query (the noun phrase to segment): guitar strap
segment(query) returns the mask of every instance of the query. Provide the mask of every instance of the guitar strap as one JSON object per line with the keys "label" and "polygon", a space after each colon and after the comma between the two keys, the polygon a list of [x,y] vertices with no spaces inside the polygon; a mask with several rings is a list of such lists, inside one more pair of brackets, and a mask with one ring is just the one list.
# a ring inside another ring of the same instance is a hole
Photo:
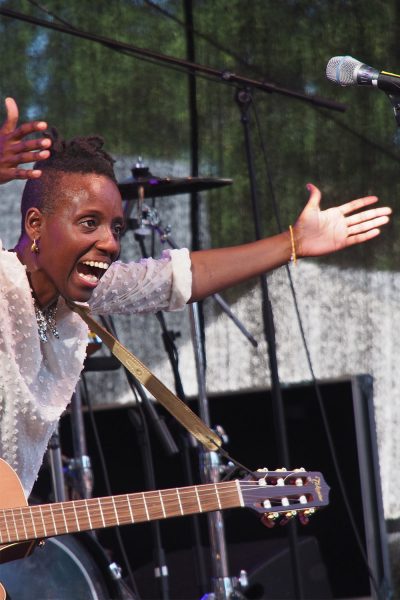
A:
{"label": "guitar strap", "polygon": [[215,451],[221,447],[222,442],[220,438],[181,400],[154,375],[141,361],[119,342],[113,335],[92,317],[90,316],[88,307],[83,306],[67,301],[68,306],[84,320],[92,331],[97,334],[121,363],[153,396],[184,427],[201,443],[210,451]]}

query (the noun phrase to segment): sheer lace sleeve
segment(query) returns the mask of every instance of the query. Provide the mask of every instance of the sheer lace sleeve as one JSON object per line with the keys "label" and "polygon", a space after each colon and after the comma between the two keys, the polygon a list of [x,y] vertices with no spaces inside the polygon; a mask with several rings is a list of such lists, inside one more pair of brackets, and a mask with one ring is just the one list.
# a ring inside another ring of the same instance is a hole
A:
{"label": "sheer lace sleeve", "polygon": [[139,262],[125,263],[117,261],[109,268],[98,284],[89,302],[90,307],[93,314],[123,314],[156,312],[160,310],[174,311],[182,309],[190,298],[192,282],[190,257],[187,249],[180,250],[165,250],[160,259],[143,259]]}

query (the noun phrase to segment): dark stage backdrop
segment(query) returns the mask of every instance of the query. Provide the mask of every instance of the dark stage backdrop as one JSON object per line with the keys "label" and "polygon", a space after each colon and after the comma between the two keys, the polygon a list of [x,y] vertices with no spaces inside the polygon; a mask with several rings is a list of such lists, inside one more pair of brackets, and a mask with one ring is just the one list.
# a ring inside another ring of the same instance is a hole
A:
{"label": "dark stage backdrop", "polygon": [[[354,536],[339,487],[313,387],[307,384],[285,388],[283,394],[290,448],[291,468],[301,467],[322,472],[331,488],[330,505],[312,518],[308,527],[298,527],[303,576],[308,598],[344,598],[369,596],[371,588],[367,570]],[[372,389],[370,376],[360,376],[349,380],[325,382],[322,386],[323,403],[329,419],[339,465],[355,520],[373,575],[381,588],[389,584],[389,573],[372,410]],[[237,575],[242,567],[250,574],[251,593],[258,597],[261,587],[265,598],[293,598],[286,528],[265,529],[249,510],[234,510],[224,513],[229,556],[233,575]],[[274,430],[271,418],[271,399],[268,391],[211,398],[212,423],[224,425],[230,437],[229,452],[247,466],[254,469],[267,466],[270,470],[280,467]],[[141,491],[146,487],[137,439],[129,414],[129,408],[96,411],[96,417],[114,494]],[[161,522],[162,537],[170,570],[171,594],[173,598],[198,598],[191,518],[183,518]],[[154,597],[153,561],[154,541],[149,523],[121,529],[143,598]],[[157,488],[187,485],[181,453],[178,457],[167,458],[157,439],[152,434],[152,448],[154,453]],[[87,421],[89,452],[93,460],[95,473],[95,496],[106,493],[93,438],[92,428]],[[112,532],[99,532],[99,538],[117,560],[121,560]],[[66,416],[62,429],[63,450],[67,452],[70,445],[69,420]],[[200,517],[204,547],[208,546],[205,515]],[[199,481],[196,456],[192,456],[195,482]],[[205,549],[206,564],[210,555]]]}

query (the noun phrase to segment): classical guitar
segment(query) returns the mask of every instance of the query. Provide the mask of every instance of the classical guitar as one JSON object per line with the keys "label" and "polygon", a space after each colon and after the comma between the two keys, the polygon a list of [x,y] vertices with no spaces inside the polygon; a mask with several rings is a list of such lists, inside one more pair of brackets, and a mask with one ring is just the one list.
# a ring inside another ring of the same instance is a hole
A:
{"label": "classical guitar", "polygon": [[[248,507],[260,513],[264,524],[271,526],[279,519],[287,520],[297,514],[304,523],[317,508],[328,505],[329,488],[320,472],[307,472],[302,469],[290,471],[285,470],[269,471],[260,469],[245,479],[153,491],[39,505],[28,506],[18,476],[6,462],[0,459],[0,479],[2,490],[0,501],[0,563],[27,556],[31,552],[37,541],[52,536],[104,528],[238,507]],[[0,589],[0,600],[6,600],[5,591]]]}

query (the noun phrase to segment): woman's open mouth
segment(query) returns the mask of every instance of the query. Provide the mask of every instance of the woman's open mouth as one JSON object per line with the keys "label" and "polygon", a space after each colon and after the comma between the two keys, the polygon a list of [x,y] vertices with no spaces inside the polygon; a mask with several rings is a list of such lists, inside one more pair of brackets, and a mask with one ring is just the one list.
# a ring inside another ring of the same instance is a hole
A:
{"label": "woman's open mouth", "polygon": [[77,272],[80,278],[84,280],[88,284],[95,286],[108,268],[109,264],[105,262],[95,261],[90,261],[89,260],[78,263],[77,268]]}

